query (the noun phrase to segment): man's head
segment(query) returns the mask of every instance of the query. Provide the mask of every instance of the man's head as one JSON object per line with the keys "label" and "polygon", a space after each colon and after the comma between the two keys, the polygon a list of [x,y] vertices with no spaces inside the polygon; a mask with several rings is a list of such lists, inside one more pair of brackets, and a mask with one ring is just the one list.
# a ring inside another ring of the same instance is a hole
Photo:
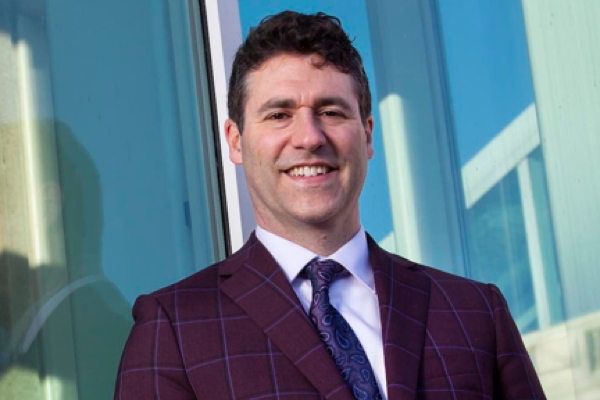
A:
{"label": "man's head", "polygon": [[225,126],[231,161],[243,166],[247,184],[253,203],[256,220],[261,227],[323,255],[329,255],[356,233],[360,226],[358,200],[365,179],[368,161],[373,156],[369,89],[359,56],[336,19],[322,14],[308,15],[286,12],[263,21],[250,35],[238,53],[230,90],[238,93],[230,94],[231,114]]}
{"label": "man's head", "polygon": [[275,56],[282,54],[311,55],[318,55],[322,65],[315,65],[321,67],[332,65],[341,72],[348,74],[352,77],[356,94],[359,103],[361,118],[364,123],[371,114],[371,95],[368,80],[364,70],[361,57],[346,33],[342,28],[338,18],[321,13],[310,15],[303,14],[292,11],[286,11],[267,17],[256,27],[251,29],[246,39],[237,51],[233,64],[229,85],[228,104],[229,116],[238,126],[241,132],[244,128],[244,114],[247,97],[247,77],[250,72],[258,69],[267,61]]}

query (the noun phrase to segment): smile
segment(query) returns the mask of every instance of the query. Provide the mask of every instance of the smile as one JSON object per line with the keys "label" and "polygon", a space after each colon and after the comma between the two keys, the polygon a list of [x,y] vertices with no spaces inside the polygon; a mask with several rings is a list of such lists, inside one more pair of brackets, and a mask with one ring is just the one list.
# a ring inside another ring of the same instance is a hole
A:
{"label": "smile", "polygon": [[314,176],[323,175],[329,172],[331,168],[327,166],[298,166],[290,169],[286,172],[291,176],[296,177],[310,177]]}

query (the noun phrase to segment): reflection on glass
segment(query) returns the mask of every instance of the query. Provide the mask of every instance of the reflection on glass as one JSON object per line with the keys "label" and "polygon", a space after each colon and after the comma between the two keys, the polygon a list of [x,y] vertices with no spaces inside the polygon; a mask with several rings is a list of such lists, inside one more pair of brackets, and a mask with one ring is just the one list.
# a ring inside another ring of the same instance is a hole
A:
{"label": "reflection on glass", "polygon": [[[19,232],[23,237],[11,236],[2,245],[0,277],[3,287],[1,294],[3,338],[0,391],[9,398],[50,398],[65,399],[110,397],[116,362],[130,326],[129,305],[115,285],[104,276],[101,266],[102,210],[102,195],[98,171],[87,153],[76,140],[72,131],[64,124],[54,120],[37,121],[30,121],[32,136],[25,135],[15,129],[16,124],[3,126],[4,132],[16,139],[10,151],[18,151],[20,146],[37,148],[34,158],[9,169],[14,173],[3,175],[3,182],[9,183],[15,190],[6,193],[15,199],[12,210],[24,209],[27,219],[6,221],[12,225],[29,221],[29,226]],[[29,246],[19,251],[10,245],[17,240],[29,241]],[[34,145],[23,137],[44,138]],[[44,257],[37,249],[49,249]],[[1,204],[6,212],[9,204]]]}
{"label": "reflection on glass", "polygon": [[173,282],[222,257],[223,239],[217,187],[212,184],[216,179],[211,136],[206,129],[212,124],[203,101],[206,87],[203,67],[192,44],[203,38],[191,39],[190,12],[197,18],[197,5],[136,2],[124,4],[111,0],[102,3],[28,2],[0,1],[0,398],[46,400],[111,399],[119,358],[132,322],[130,305],[137,296]]}
{"label": "reflection on glass", "polygon": [[[473,278],[498,283],[506,296],[550,399],[590,399],[600,396],[600,376],[593,372],[595,340],[600,325],[597,310],[583,317],[573,310],[586,304],[588,311],[600,308],[598,301],[594,306],[586,283],[577,288],[572,277],[576,275],[588,282],[592,275],[589,267],[568,256],[573,250],[580,255],[595,251],[584,242],[573,243],[573,229],[565,221],[574,220],[583,213],[595,218],[595,208],[566,209],[556,193],[565,195],[564,168],[572,168],[574,160],[561,150],[553,154],[553,147],[564,132],[556,132],[552,115],[544,112],[550,102],[557,101],[555,112],[560,113],[568,94],[558,95],[556,82],[552,82],[552,94],[540,83],[546,67],[556,72],[548,62],[547,52],[554,42],[527,48],[523,11],[519,3],[482,2],[478,7],[460,8],[450,1],[437,0],[446,66],[449,100],[464,192],[469,273]],[[552,24],[542,24],[537,20],[551,15],[550,20],[572,19],[573,12],[557,3],[549,8],[534,1],[527,4],[538,13],[531,13],[527,35],[540,35],[540,30],[551,29]],[[534,87],[529,61],[530,52],[545,54],[536,71],[536,99],[541,100],[542,107],[534,102]],[[567,195],[574,200],[594,188],[593,180],[588,180],[589,186],[582,191]],[[559,57],[554,62],[560,64],[569,58]],[[577,33],[589,38],[590,30]]]}
{"label": "reflection on glass", "polygon": [[496,282],[511,305],[511,310],[515,317],[517,324],[522,331],[536,329],[538,324],[533,295],[531,271],[529,261],[524,221],[517,176],[516,172],[511,172],[502,181],[497,184],[467,211],[467,224],[469,233],[471,276],[475,279],[487,282]]}
{"label": "reflection on glass", "polygon": [[[448,70],[446,78],[454,124],[454,131],[464,191],[468,253],[470,275],[476,279],[494,282],[503,290],[520,329],[523,333],[562,321],[562,304],[558,295],[558,301],[550,301],[548,277],[557,277],[557,268],[553,250],[553,231],[549,211],[542,206],[548,204],[546,185],[535,106],[532,104],[533,90],[528,62],[522,13],[518,3],[504,4],[488,2],[476,8],[454,7],[447,1],[438,1],[439,20],[444,34],[442,41]],[[533,158],[542,161],[539,173],[530,168]],[[499,59],[490,60],[489,54],[496,54]]]}

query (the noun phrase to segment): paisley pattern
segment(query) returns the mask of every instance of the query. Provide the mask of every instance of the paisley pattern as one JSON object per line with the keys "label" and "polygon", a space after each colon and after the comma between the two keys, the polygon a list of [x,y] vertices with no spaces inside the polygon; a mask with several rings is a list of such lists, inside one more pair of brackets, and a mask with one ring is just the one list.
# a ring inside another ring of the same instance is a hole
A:
{"label": "paisley pattern", "polygon": [[326,347],[338,367],[343,378],[348,384],[355,398],[359,400],[378,400],[382,398],[371,366],[365,352],[356,335],[348,323],[338,311],[330,302],[329,295],[329,287],[334,280],[347,272],[343,266],[333,260],[323,260],[319,261],[315,259],[305,267],[305,271],[312,284],[313,297],[309,313],[313,323],[317,328]]}

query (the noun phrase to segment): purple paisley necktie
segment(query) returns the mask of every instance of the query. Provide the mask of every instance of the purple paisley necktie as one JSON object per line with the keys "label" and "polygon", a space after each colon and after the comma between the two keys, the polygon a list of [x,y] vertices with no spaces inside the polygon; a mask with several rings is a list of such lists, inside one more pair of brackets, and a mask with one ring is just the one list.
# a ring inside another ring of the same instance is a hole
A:
{"label": "purple paisley necktie", "polygon": [[340,371],[343,378],[347,383],[356,399],[363,400],[378,400],[382,398],[371,366],[364,350],[356,335],[348,323],[334,306],[330,303],[329,288],[332,282],[346,272],[345,268],[334,260],[320,260],[315,259],[305,267],[305,271],[312,284],[313,297],[310,307],[309,313],[313,323],[319,331],[321,338]]}

